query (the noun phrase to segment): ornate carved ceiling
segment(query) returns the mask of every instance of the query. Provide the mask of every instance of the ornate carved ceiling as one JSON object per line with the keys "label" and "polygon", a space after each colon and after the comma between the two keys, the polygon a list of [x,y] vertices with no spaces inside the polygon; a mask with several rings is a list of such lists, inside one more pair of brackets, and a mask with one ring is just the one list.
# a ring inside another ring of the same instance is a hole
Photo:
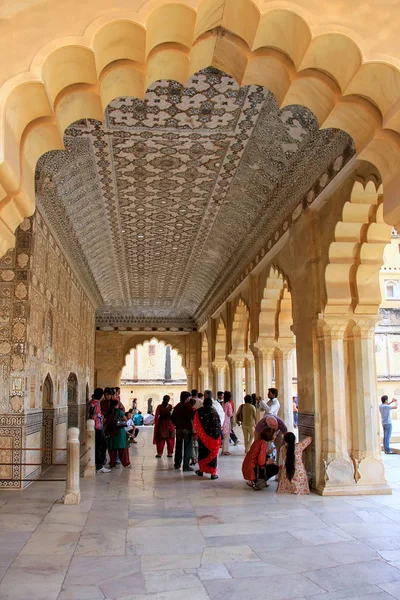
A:
{"label": "ornate carved ceiling", "polygon": [[120,97],[109,104],[104,123],[89,121],[74,122],[65,132],[65,151],[54,151],[43,156],[38,163],[36,177],[37,200],[81,276],[95,293],[99,302],[98,325],[123,326],[138,323],[190,327],[205,317],[211,296],[218,300],[271,237],[290,226],[291,216],[317,183],[319,191],[325,187],[353,154],[352,142],[344,132],[331,130],[319,131],[315,118],[307,109],[293,105],[278,111],[274,96],[262,87],[250,86],[239,89],[234,79],[210,67],[191,77],[184,88],[178,82],[163,80],[155,83],[149,88],[144,101]]}

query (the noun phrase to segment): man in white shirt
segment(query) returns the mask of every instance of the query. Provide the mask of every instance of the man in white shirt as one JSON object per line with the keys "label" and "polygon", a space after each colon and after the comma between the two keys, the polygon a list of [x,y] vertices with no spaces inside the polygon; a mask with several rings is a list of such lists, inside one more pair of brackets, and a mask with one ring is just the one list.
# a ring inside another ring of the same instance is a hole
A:
{"label": "man in white shirt", "polygon": [[395,454],[390,448],[390,439],[392,431],[392,423],[391,410],[397,409],[397,400],[393,398],[391,402],[388,402],[388,396],[385,395],[381,397],[381,404],[379,408],[381,415],[382,424],[384,437],[383,438],[383,443],[385,454]]}
{"label": "man in white shirt", "polygon": [[266,411],[265,409],[266,414],[270,415],[277,416],[280,408],[280,404],[277,397],[278,397],[278,390],[275,388],[269,388],[268,391],[268,401],[264,404],[266,404]]}

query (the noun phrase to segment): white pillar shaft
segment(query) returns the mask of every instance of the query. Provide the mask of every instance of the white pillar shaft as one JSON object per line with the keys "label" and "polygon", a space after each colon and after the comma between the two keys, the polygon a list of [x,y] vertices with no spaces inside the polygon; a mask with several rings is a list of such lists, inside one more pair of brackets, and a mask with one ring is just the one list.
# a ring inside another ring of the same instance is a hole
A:
{"label": "white pillar shaft", "polygon": [[81,499],[80,488],[80,452],[79,429],[75,427],[68,428],[67,449],[67,469],[66,490],[64,498],[64,504],[79,504]]}
{"label": "white pillar shaft", "polygon": [[95,422],[91,419],[86,420],[86,450],[87,454],[85,455],[86,461],[85,460],[84,477],[87,478],[94,478],[96,469],[95,460]]}
{"label": "white pillar shaft", "polygon": [[255,365],[254,361],[248,361],[246,365],[245,372],[246,381],[245,379],[246,394],[251,394],[256,392],[255,375]]}
{"label": "white pillar shaft", "polygon": [[346,382],[344,364],[344,344],[343,333],[341,330],[334,335],[326,334],[319,339],[320,345],[321,371],[321,398],[323,405],[323,412],[326,416],[323,424],[322,447],[322,452],[338,453],[347,455],[347,428],[348,416],[346,412]]}
{"label": "white pillar shaft", "polygon": [[243,402],[243,363],[232,363],[231,366],[231,370],[232,398],[234,402],[235,406],[235,411]]}
{"label": "white pillar shaft", "polygon": [[215,390],[216,394],[219,391],[225,391],[225,371],[226,367],[222,367],[217,369],[217,390]]}
{"label": "white pillar shaft", "polygon": [[359,334],[352,337],[349,341],[349,355],[352,374],[351,399],[351,405],[353,432],[353,450],[379,454],[380,445],[379,420],[376,381],[376,371],[374,351],[374,341],[371,336]]}
{"label": "white pillar shaft", "polygon": [[280,403],[280,410],[279,415],[283,420],[288,428],[289,432],[293,430],[293,411],[292,388],[292,353],[285,353],[276,360],[276,386],[278,390],[278,399]]}

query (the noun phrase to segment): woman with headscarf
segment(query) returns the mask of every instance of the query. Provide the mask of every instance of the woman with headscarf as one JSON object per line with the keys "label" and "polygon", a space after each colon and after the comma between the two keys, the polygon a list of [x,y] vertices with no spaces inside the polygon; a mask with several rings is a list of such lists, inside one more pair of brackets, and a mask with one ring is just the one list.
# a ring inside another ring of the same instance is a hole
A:
{"label": "woman with headscarf", "polygon": [[111,400],[108,414],[106,418],[106,433],[109,437],[108,443],[110,459],[110,468],[115,468],[118,454],[120,461],[125,468],[130,467],[129,452],[127,444],[127,439],[126,428],[124,425],[124,420],[126,422],[125,413],[119,406],[118,400],[115,399]]}
{"label": "woman with headscarf", "polygon": [[284,435],[284,443],[281,449],[281,467],[279,480],[279,484],[277,492],[281,494],[289,494],[306,495],[310,493],[307,473],[302,458],[303,451],[312,443],[312,437],[307,437],[297,444],[295,436],[291,431]]}
{"label": "woman with headscarf", "polygon": [[172,405],[169,403],[170,399],[170,395],[165,395],[161,404],[157,406],[155,416],[153,440],[153,444],[155,444],[157,448],[156,458],[161,458],[166,442],[167,446],[167,457],[170,458],[173,456],[174,447],[175,429],[171,419]]}
{"label": "woman with headscarf", "polygon": [[199,446],[198,453],[198,458],[199,470],[196,471],[196,474],[201,477],[205,473],[210,473],[212,481],[218,478],[217,471],[217,462],[221,441],[221,429],[220,420],[217,412],[212,406],[212,397],[205,397],[203,405],[195,414],[194,421],[194,429],[198,437],[198,442]]}

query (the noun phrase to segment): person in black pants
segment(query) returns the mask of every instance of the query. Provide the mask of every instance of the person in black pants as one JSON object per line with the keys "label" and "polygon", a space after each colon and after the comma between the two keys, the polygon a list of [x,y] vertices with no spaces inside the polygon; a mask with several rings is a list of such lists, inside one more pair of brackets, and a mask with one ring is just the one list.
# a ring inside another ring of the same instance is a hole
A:
{"label": "person in black pants", "polygon": [[188,401],[190,393],[186,391],[180,393],[180,402],[173,410],[171,417],[171,419],[176,429],[176,438],[174,464],[174,468],[178,470],[181,466],[183,457],[183,471],[193,471],[193,469],[189,466],[192,453],[192,443],[193,427],[192,423],[194,414],[194,410]]}
{"label": "person in black pants", "polygon": [[95,453],[96,473],[109,473],[111,469],[108,469],[104,466],[106,458],[106,440],[103,428],[103,416],[100,403],[103,397],[103,389],[97,387],[88,406],[88,419],[93,419],[95,426]]}

